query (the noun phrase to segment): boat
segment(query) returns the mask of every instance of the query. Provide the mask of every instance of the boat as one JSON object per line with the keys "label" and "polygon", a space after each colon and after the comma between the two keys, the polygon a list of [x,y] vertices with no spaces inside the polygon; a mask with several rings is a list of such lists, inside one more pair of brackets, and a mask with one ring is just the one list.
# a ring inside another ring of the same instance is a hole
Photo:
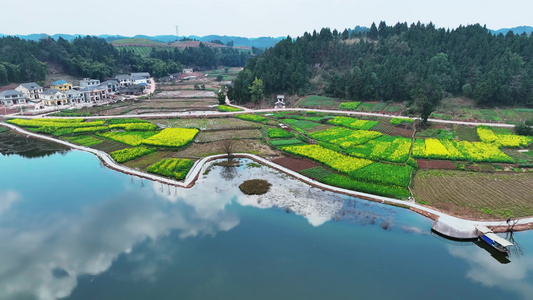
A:
{"label": "boat", "polygon": [[478,233],[479,238],[491,246],[495,249],[503,253],[508,253],[508,247],[513,246],[514,244],[505,239],[500,237],[493,232],[492,230],[485,226],[481,225],[476,225],[475,227]]}

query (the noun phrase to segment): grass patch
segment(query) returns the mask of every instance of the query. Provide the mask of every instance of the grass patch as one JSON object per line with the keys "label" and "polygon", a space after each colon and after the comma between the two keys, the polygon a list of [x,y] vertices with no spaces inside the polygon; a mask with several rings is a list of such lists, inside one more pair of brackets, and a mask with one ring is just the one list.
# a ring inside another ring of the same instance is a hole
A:
{"label": "grass patch", "polygon": [[80,136],[64,137],[63,139],[70,142],[80,145],[85,146],[90,146],[98,144],[103,142],[103,141],[92,136],[88,135],[78,135]]}
{"label": "grass patch", "polygon": [[271,186],[271,185],[268,181],[260,179],[250,179],[252,180],[248,180],[244,181],[240,186],[239,184],[239,188],[244,194],[251,195],[261,195],[267,193]]}
{"label": "grass patch", "polygon": [[304,98],[299,101],[296,106],[299,107],[319,107],[336,108],[339,106],[340,102],[339,100],[333,98],[322,96],[312,95]]}

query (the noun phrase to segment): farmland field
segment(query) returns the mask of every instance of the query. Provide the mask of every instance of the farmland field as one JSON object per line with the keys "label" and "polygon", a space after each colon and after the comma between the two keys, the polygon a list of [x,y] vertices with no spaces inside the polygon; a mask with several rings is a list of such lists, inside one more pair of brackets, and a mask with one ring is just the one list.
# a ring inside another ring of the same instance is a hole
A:
{"label": "farmland field", "polygon": [[321,96],[311,95],[313,96],[308,96],[302,99],[296,103],[296,107],[322,108],[327,108],[336,109],[340,105],[341,101],[333,98]]}
{"label": "farmland field", "polygon": [[237,130],[217,131],[207,132],[203,131],[198,134],[193,142],[200,143],[205,143],[222,140],[231,139],[257,139],[261,138],[261,133],[259,129],[252,129],[248,130]]}
{"label": "farmland field", "polygon": [[223,129],[246,128],[255,127],[253,128],[258,128],[261,126],[259,124],[247,121],[234,118],[195,118],[191,119],[160,119],[152,120],[153,123],[161,125],[167,127],[167,126],[189,128],[197,128],[201,130],[218,130]]}
{"label": "farmland field", "polygon": [[523,217],[533,215],[533,202],[531,198],[533,191],[533,176],[526,173],[498,173],[492,174],[469,172],[438,170],[439,171],[426,171],[422,170],[417,173],[414,182],[414,196],[417,202],[424,203],[440,209],[466,217],[493,219],[504,219],[510,217]]}

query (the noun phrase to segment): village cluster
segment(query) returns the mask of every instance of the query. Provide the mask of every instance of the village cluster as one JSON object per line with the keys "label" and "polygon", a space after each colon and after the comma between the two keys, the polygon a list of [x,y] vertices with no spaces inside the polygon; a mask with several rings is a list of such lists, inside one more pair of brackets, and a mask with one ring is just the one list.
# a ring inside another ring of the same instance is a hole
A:
{"label": "village cluster", "polygon": [[46,89],[34,82],[26,83],[21,84],[14,89],[0,92],[0,104],[7,107],[8,106],[33,104],[36,109],[53,106],[84,104],[95,104],[115,100],[120,95],[140,95],[146,90],[150,90],[152,82],[150,74],[146,72],[141,72],[128,75],[120,75],[102,82],[97,79],[85,78],[79,81],[77,86],[70,82],[63,80],[58,80],[50,84],[50,88]]}

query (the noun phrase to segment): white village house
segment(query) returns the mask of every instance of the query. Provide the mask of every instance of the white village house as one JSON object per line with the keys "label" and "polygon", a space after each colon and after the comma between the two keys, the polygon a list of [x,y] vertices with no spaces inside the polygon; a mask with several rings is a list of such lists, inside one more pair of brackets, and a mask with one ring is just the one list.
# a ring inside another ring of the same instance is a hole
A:
{"label": "white village house", "polygon": [[24,83],[15,88],[15,90],[20,92],[23,93],[26,99],[31,100],[40,99],[39,95],[43,92],[43,87],[34,82],[29,82],[31,83]]}
{"label": "white village house", "polygon": [[23,93],[19,91],[15,90],[8,90],[0,92],[0,104],[4,105],[5,106],[10,106],[18,104],[24,104],[27,102],[25,97]]}
{"label": "white village house", "polygon": [[103,100],[108,98],[108,96],[107,89],[103,87],[99,86],[95,86],[93,87],[86,87],[82,89],[80,89],[80,92],[84,93],[85,101],[86,102],[95,102]]}
{"label": "white village house", "polygon": [[56,89],[50,89],[43,92],[39,95],[40,99],[44,105],[51,106],[62,105],[66,105],[68,102],[66,94]]}
{"label": "white village house", "polygon": [[66,93],[67,99],[69,104],[73,104],[86,103],[84,93],[80,91],[76,90],[68,90]]}
{"label": "white village house", "polygon": [[81,80],[79,85],[80,89],[88,87],[92,87],[99,86],[100,84],[100,80],[96,79],[85,78]]}

